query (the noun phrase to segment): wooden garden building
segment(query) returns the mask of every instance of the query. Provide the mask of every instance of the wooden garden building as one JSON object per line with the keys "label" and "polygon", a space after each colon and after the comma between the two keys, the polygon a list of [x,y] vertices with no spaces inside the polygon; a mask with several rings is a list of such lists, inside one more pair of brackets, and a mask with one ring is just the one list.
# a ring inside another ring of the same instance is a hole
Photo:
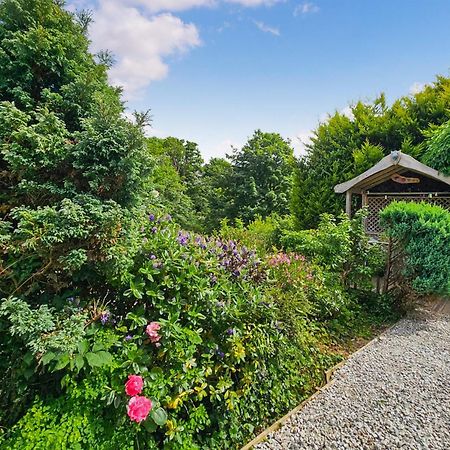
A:
{"label": "wooden garden building", "polygon": [[371,168],[360,175],[344,183],[336,185],[334,189],[336,193],[346,193],[346,213],[351,216],[354,195],[361,196],[361,202],[357,202],[368,207],[368,216],[366,220],[366,232],[376,239],[381,231],[378,213],[392,201],[412,201],[416,202],[425,201],[446,208],[450,210],[450,178],[418,161],[412,157],[401,152],[396,151],[385,157]]}

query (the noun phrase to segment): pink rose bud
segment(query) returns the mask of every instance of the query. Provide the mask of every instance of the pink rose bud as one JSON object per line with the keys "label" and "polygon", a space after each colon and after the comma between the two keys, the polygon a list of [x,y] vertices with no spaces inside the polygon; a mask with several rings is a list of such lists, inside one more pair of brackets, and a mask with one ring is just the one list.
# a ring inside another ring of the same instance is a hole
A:
{"label": "pink rose bud", "polygon": [[127,382],[125,384],[125,390],[126,394],[130,396],[134,396],[140,394],[142,391],[144,382],[142,377],[137,375],[129,375],[128,378]]}
{"label": "pink rose bud", "polygon": [[146,419],[149,413],[152,408],[152,404],[151,400],[143,396],[133,396],[129,401],[127,408],[127,413],[130,419],[135,422],[139,423]]}

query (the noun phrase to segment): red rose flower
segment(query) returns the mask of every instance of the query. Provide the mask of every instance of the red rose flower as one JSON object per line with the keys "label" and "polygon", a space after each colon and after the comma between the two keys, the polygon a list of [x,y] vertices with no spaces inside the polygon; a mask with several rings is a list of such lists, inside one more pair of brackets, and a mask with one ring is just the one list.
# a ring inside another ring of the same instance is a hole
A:
{"label": "red rose flower", "polygon": [[128,380],[125,384],[125,390],[126,394],[130,396],[134,396],[140,394],[142,391],[144,382],[142,377],[137,375],[128,375]]}
{"label": "red rose flower", "polygon": [[152,408],[152,404],[151,400],[143,396],[133,396],[129,401],[127,408],[127,413],[130,419],[138,423],[146,419],[149,413]]}

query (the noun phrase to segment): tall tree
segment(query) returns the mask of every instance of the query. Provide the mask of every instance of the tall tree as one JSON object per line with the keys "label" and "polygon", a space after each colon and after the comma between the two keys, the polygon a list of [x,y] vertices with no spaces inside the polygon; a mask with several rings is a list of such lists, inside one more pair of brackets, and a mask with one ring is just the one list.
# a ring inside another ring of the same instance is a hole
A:
{"label": "tall tree", "polygon": [[450,120],[439,127],[430,131],[428,135],[429,139],[427,143],[426,150],[424,156],[424,162],[447,175],[450,175]]}
{"label": "tall tree", "polygon": [[289,207],[289,200],[291,192],[294,161],[293,150],[289,143],[276,133],[265,133],[258,129],[241,149],[235,149],[233,154],[229,156],[232,167],[232,171],[227,189],[229,200],[228,218],[241,218],[244,222],[248,222],[259,216],[266,217],[272,213],[287,214]]}
{"label": "tall tree", "polygon": [[212,158],[209,162],[204,165],[202,173],[202,185],[204,190],[205,204],[207,209],[205,214],[204,225],[204,229],[209,232],[219,227],[221,220],[226,217],[230,208],[231,201],[228,190],[231,183],[232,169],[231,163],[225,159],[221,158]]}
{"label": "tall tree", "polygon": [[[417,94],[400,98],[389,107],[383,94],[372,103],[359,102],[352,107],[350,118],[338,112],[331,116],[315,130],[312,142],[308,147],[306,156],[300,161],[296,172],[291,207],[292,212],[299,228],[308,228],[317,226],[321,213],[327,212],[337,214],[343,209],[343,198],[334,194],[333,186],[352,178],[367,168],[381,157],[395,150],[400,150],[419,158],[426,159],[427,149],[426,145],[427,131],[434,126],[442,124],[450,119],[450,78],[437,77],[436,81]],[[440,165],[436,160],[429,159],[430,165]]]}
{"label": "tall tree", "polygon": [[[0,196],[4,215],[1,221],[3,270],[0,292],[4,294],[26,295],[31,302],[39,302],[42,292],[60,294],[77,288],[83,278],[95,284],[93,280],[114,261],[111,250],[126,233],[124,224],[129,210],[142,202],[141,188],[149,162],[146,156],[142,129],[122,118],[123,107],[119,90],[107,84],[107,66],[96,62],[88,50],[85,20],[79,21],[53,0],[6,0],[0,3]],[[97,283],[104,283],[101,275]]]}

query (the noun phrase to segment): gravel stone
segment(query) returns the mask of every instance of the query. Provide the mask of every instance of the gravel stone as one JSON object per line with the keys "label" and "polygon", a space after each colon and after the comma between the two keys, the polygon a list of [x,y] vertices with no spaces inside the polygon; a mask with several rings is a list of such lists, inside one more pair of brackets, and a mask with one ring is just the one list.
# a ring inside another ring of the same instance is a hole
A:
{"label": "gravel stone", "polygon": [[259,450],[284,450],[301,449],[324,450],[397,450],[450,450],[450,316],[427,313],[400,320],[396,325],[348,360],[346,364],[335,373],[334,383],[326,388],[300,411],[285,422],[281,428],[268,436],[267,440],[254,447]]}

